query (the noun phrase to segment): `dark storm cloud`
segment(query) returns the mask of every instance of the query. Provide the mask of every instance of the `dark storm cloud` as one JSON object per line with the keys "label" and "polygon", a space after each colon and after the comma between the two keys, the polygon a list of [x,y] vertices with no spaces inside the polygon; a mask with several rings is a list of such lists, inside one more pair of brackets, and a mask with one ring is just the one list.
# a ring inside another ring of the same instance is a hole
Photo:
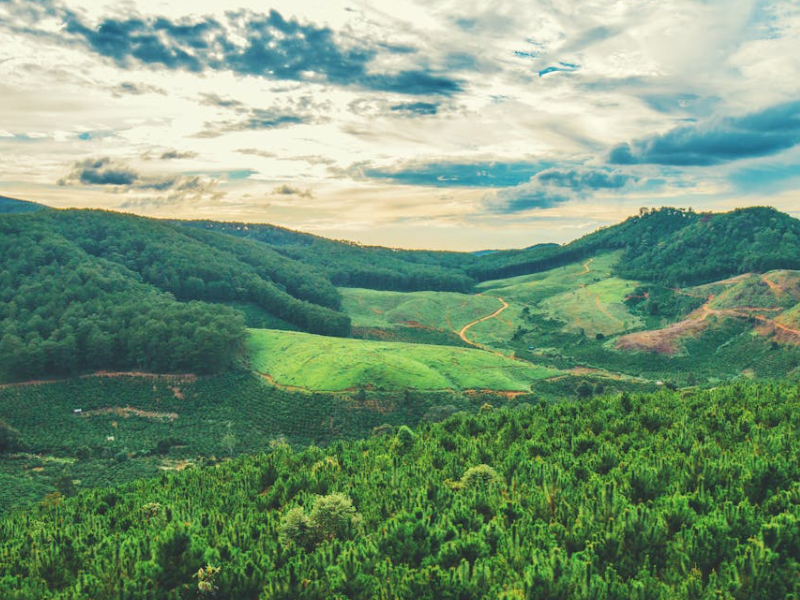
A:
{"label": "dark storm cloud", "polygon": [[279,12],[272,10],[267,15],[244,11],[228,13],[224,23],[209,17],[193,20],[174,21],[164,18],[103,19],[97,26],[86,25],[75,13],[64,11],[66,31],[98,54],[111,59],[124,68],[136,63],[169,69],[194,72],[211,71],[226,71],[278,80],[312,81],[413,95],[431,94],[452,95],[462,90],[459,82],[426,68],[409,69],[394,73],[369,73],[367,66],[381,50],[397,54],[409,54],[409,49],[359,43],[345,47],[337,41],[331,29],[284,18]]}
{"label": "dark storm cloud", "polygon": [[684,166],[710,166],[740,159],[772,155],[800,144],[800,101],[793,101],[773,106],[742,117],[727,117],[696,124],[681,126],[662,134],[616,146],[609,155],[609,162],[613,164],[654,164]]}

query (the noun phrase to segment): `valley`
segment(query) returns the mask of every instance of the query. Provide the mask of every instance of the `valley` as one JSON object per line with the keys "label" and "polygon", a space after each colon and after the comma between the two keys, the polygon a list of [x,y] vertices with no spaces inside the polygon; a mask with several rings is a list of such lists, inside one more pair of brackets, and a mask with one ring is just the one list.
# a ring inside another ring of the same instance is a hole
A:
{"label": "valley", "polygon": [[[140,505],[179,506],[174,495],[155,493],[152,481],[168,487],[218,475],[234,464],[258,474],[259,499],[272,512],[341,487],[321,474],[352,468],[332,457],[364,443],[380,454],[366,468],[386,467],[397,478],[420,459],[447,471],[442,489],[462,494],[470,466],[502,463],[497,450],[484,445],[479,465],[473,450],[448,467],[454,448],[442,432],[462,426],[507,437],[511,448],[526,425],[502,425],[543,410],[552,418],[574,411],[609,410],[610,428],[628,431],[623,423],[636,405],[648,437],[673,418],[647,407],[669,402],[718,401],[715,390],[738,399],[740,386],[761,395],[776,381],[792,393],[800,372],[800,276],[791,259],[762,272],[723,269],[690,284],[695,263],[675,264],[681,275],[647,271],[653,248],[636,232],[667,219],[666,233],[696,226],[693,213],[651,212],[562,247],[547,246],[480,256],[364,248],[264,226],[239,227],[234,224],[166,222],[93,211],[34,211],[25,206],[1,217],[3,260],[0,356],[0,512],[12,520],[27,511],[71,510],[106,489],[119,490]],[[662,498],[641,483],[651,476],[614,469],[616,449],[594,439],[605,431],[586,413],[592,434],[574,430],[575,443],[557,450],[575,469],[584,446],[598,450],[591,468],[623,485],[622,504]],[[270,475],[295,460],[313,460],[311,474],[294,484]],[[436,560],[448,574],[473,550],[450,548]],[[293,583],[251,577],[278,599],[282,584],[291,598],[303,597]],[[198,536],[194,510],[181,507],[186,536]],[[536,441],[519,463],[555,452]],[[250,567],[216,554],[208,562],[226,564],[230,574]],[[406,455],[426,431],[442,440]],[[277,539],[283,516],[270,512],[271,539]],[[37,581],[57,587],[41,564]],[[366,501],[358,497],[370,524],[377,518]],[[564,493],[576,494],[574,483],[561,483]],[[753,218],[733,212],[716,219]],[[503,478],[513,483],[515,475],[503,466]],[[284,461],[260,472],[264,461]],[[783,411],[777,396],[769,410]],[[700,493],[688,483],[679,492]]]}

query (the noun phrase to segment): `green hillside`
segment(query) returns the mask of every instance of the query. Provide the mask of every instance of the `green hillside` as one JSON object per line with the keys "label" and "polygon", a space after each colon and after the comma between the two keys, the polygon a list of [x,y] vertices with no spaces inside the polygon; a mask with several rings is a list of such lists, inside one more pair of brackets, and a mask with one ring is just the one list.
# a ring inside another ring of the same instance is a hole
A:
{"label": "green hillside", "polygon": [[333,335],[349,334],[349,318],[337,310],[341,299],[334,286],[314,269],[285,257],[259,244],[220,234],[191,230],[150,219],[100,211],[76,210],[49,210],[36,213],[0,215],[0,333],[0,380],[55,376],[91,370],[135,368],[156,371],[214,372],[228,368],[241,347],[245,323],[238,313],[219,304],[248,301],[274,317],[304,330]]}
{"label": "green hillside", "polygon": [[0,214],[15,214],[35,212],[46,208],[45,206],[34,202],[27,201],[10,198],[4,196],[0,196]]}
{"label": "green hillside", "polygon": [[66,499],[55,494],[31,510],[0,520],[0,596],[7,599],[186,599],[199,597],[204,587],[221,598],[252,599],[388,598],[429,600],[539,598],[581,600],[731,598],[770,600],[800,595],[800,465],[795,458],[800,451],[800,398],[795,385],[764,384],[728,387],[702,393],[606,396],[586,403],[540,404],[522,411],[488,410],[479,417],[460,415],[440,424],[383,431],[386,435],[297,452],[278,446],[270,454],[242,458],[214,467],[165,474],[116,489],[95,489]]}
{"label": "green hillside", "polygon": [[541,367],[528,362],[514,360],[481,350],[444,346],[381,342],[325,337],[288,331],[250,330],[247,343],[251,366],[254,370],[270,377],[280,385],[323,391],[338,391],[365,388],[380,390],[400,390],[408,388],[425,390],[462,389],[485,389],[506,391],[530,391],[532,383],[559,374],[558,370]]}
{"label": "green hillside", "polygon": [[[279,440],[300,447],[311,444],[328,445],[337,440],[363,438],[382,425],[416,425],[419,421],[462,410],[474,412],[486,401],[498,404],[506,399],[489,395],[464,395],[447,392],[388,392],[364,391],[357,394],[315,394],[290,391],[268,384],[262,377],[248,373],[230,373],[212,376],[121,374],[97,375],[52,382],[0,387],[0,514],[11,508],[40,501],[46,494],[59,490],[68,494],[83,489],[113,485],[205,463],[233,455],[266,451]],[[538,392],[551,397],[571,392],[554,384]],[[17,431],[11,444],[4,431]]]}

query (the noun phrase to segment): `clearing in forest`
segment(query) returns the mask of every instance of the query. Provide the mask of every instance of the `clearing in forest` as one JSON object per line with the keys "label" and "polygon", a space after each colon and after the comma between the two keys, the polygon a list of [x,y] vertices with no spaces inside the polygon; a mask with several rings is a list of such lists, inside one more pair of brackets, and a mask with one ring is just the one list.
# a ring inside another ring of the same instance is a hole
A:
{"label": "clearing in forest", "polygon": [[532,383],[559,374],[557,370],[543,367],[476,349],[431,345],[372,341],[326,337],[303,333],[271,330],[250,330],[247,343],[252,368],[259,373],[267,375],[279,385],[322,391],[341,391],[365,388],[380,390],[408,389],[435,390],[487,389],[505,391],[529,391]]}

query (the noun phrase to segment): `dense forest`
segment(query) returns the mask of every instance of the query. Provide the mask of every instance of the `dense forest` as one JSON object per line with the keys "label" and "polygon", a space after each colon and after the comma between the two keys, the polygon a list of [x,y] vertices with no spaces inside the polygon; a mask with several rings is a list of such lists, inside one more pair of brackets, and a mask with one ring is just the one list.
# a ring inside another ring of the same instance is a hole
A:
{"label": "dense forest", "polygon": [[9,198],[4,196],[0,196],[0,214],[14,214],[36,212],[45,208],[43,205],[37,203]]}
{"label": "dense forest", "polygon": [[619,275],[626,278],[669,285],[691,285],[705,283],[751,271],[762,272],[774,269],[800,269],[800,221],[774,209],[755,207],[723,213],[697,213],[690,209],[663,208],[656,210],[643,209],[639,214],[617,225],[599,230],[563,246],[544,246],[523,250],[492,253],[467,266],[466,273],[481,281],[538,272],[571,263],[604,251],[622,249],[624,253],[616,269]]}
{"label": "dense forest", "polygon": [[318,268],[326,274],[332,283],[338,286],[400,291],[419,291],[423,290],[469,292],[475,281],[462,271],[465,266],[477,261],[478,257],[466,253],[400,250],[331,240],[270,225],[259,225],[240,223],[223,223],[211,221],[178,221],[181,225],[258,241],[291,258]]}
{"label": "dense forest", "polygon": [[699,391],[598,397],[579,403],[540,403],[516,410],[484,407],[478,417],[460,413],[439,424],[380,428],[371,439],[296,452],[277,442],[269,453],[142,481],[116,489],[94,489],[69,498],[51,494],[34,509],[0,521],[0,595],[5,599],[182,599],[209,597],[245,599],[398,598],[431,599],[690,599],[713,598],[751,600],[795,597],[800,591],[800,462],[800,394],[797,385],[761,383]]}
{"label": "dense forest", "polygon": [[88,210],[48,211],[0,216],[0,333],[0,378],[13,379],[69,374],[95,368],[137,368],[158,371],[188,370],[203,373],[228,367],[245,334],[242,314],[219,304],[246,301],[306,331],[331,335],[348,335],[350,328],[349,318],[337,310],[340,300],[337,289],[316,270],[249,242],[217,234],[185,230],[166,223],[127,215]]}

